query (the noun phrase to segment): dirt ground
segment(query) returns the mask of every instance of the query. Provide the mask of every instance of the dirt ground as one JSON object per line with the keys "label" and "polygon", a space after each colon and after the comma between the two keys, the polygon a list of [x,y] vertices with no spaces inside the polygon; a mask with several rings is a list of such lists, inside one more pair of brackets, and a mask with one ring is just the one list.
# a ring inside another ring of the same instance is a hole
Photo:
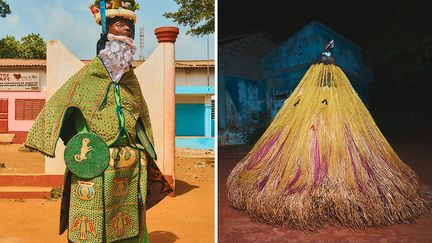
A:
{"label": "dirt ground", "polygon": [[[176,197],[167,197],[154,207],[147,211],[147,227],[152,243],[191,242],[201,243],[214,242],[214,155],[212,151],[180,149],[176,152]],[[60,200],[53,201],[42,199],[14,200],[0,199],[0,243],[66,242],[66,233],[60,236],[58,234],[58,229],[60,205]],[[36,153],[18,151],[20,145],[0,145],[0,163],[5,163],[6,168],[0,169],[0,174],[11,173],[43,173],[43,156]]]}
{"label": "dirt ground", "polygon": [[28,150],[24,149],[23,145],[17,144],[0,144],[0,163],[4,163],[5,168],[0,168],[0,174],[15,174],[38,173],[44,173],[44,157],[42,154],[34,152],[27,152]]}
{"label": "dirt ground", "polygon": [[[422,216],[416,220],[414,224],[393,225],[385,228],[369,228],[362,230],[341,229],[329,227],[313,232],[305,232],[293,230],[285,227],[274,227],[265,224],[254,222],[248,217],[241,213],[229,207],[227,197],[226,180],[230,172],[237,162],[243,158],[251,148],[251,146],[232,146],[228,147],[219,147],[218,154],[218,242],[236,243],[245,242],[360,242],[377,242],[381,243],[402,242],[412,243],[413,242],[432,242],[432,213]],[[432,181],[432,141],[424,136],[420,137],[393,137],[390,143],[402,159],[412,167],[420,178],[423,190],[426,190],[430,196]]]}

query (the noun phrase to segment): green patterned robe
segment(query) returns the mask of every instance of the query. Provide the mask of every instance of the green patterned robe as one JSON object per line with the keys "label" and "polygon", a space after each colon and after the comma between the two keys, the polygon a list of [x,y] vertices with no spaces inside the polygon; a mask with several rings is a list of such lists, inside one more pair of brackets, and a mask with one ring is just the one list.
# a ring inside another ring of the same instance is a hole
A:
{"label": "green patterned robe", "polygon": [[[83,180],[66,170],[60,221],[60,235],[69,227],[69,239],[75,242],[89,242],[112,241],[143,235],[145,230],[145,211],[160,201],[172,190],[155,163],[156,156],[153,146],[153,137],[148,110],[137,79],[132,69],[122,77],[119,83],[122,110],[124,115],[124,126],[129,132],[129,140],[124,137],[120,140],[123,148],[127,145],[135,144],[136,161],[127,167],[117,168],[111,164],[102,175],[89,180]],[[84,123],[89,132],[94,133],[100,137],[111,147],[117,147],[119,135],[119,118],[116,112],[117,105],[115,101],[113,83],[102,61],[97,56],[92,62],[84,67],[74,75],[52,96],[36,119],[28,135],[25,146],[38,151],[49,157],[54,157],[56,143],[60,136],[66,145],[68,140],[79,131],[80,123]],[[128,192],[124,195],[120,193],[116,196],[113,190],[124,191],[127,186]]]}

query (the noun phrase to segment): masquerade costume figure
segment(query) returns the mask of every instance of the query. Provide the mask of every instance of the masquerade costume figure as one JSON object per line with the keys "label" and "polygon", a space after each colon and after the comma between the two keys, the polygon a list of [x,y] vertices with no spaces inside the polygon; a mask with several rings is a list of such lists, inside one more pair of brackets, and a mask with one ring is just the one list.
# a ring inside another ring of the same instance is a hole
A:
{"label": "masquerade costume figure", "polygon": [[102,25],[102,34],[97,46],[97,56],[73,76],[52,96],[36,119],[25,142],[26,147],[40,152],[49,157],[60,156],[54,154],[57,141],[60,136],[66,145],[64,156],[67,167],[61,207],[60,235],[68,228],[68,241],[75,242],[148,242],[144,212],[169,194],[172,190],[155,163],[156,156],[148,110],[137,79],[131,67],[131,63],[136,49],[132,40],[135,21],[135,11],[139,7],[134,0],[124,1],[97,1],[91,7],[97,23]]}
{"label": "masquerade costume figure", "polygon": [[303,230],[313,230],[328,225],[358,228],[369,226],[383,226],[391,224],[412,222],[414,218],[428,211],[428,203],[419,196],[419,183],[415,174],[398,156],[388,143],[340,67],[335,64],[332,54],[333,41],[327,45],[319,60],[310,67],[292,94],[285,102],[266,131],[243,160],[238,163],[229,176],[227,181],[228,199],[231,206],[246,213],[255,220],[275,225],[284,225]]}

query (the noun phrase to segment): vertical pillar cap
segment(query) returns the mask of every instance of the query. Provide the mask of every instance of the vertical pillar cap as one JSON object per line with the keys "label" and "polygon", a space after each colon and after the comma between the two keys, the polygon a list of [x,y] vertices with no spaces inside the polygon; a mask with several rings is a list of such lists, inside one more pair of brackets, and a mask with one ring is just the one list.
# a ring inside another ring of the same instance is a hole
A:
{"label": "vertical pillar cap", "polygon": [[155,34],[157,38],[159,43],[167,42],[171,43],[175,43],[176,41],[176,39],[179,33],[179,29],[177,27],[169,26],[163,26],[165,27],[160,27],[155,29]]}

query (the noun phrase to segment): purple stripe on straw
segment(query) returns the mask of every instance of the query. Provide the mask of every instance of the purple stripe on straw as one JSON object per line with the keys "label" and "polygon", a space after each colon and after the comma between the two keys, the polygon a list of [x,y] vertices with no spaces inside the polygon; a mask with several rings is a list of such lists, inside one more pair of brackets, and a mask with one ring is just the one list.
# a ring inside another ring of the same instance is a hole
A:
{"label": "purple stripe on straw", "polygon": [[288,163],[289,162],[285,163],[283,170],[281,172],[275,180],[273,184],[273,189],[275,189],[279,186],[281,179],[283,176],[285,172],[286,168],[288,164]]}
{"label": "purple stripe on straw", "polygon": [[[388,203],[387,199],[381,189],[378,183],[375,175],[369,164],[365,158],[360,154],[360,151],[358,147],[354,142],[352,138],[352,136],[350,136],[350,139],[356,150],[359,155],[361,163],[363,167],[366,171],[368,175],[372,182],[376,184],[377,191],[381,197],[385,205]],[[350,155],[352,159],[351,153],[351,151],[350,149]]]}
{"label": "purple stripe on straw", "polygon": [[357,173],[357,169],[355,166],[351,145],[352,146],[356,149],[357,153],[359,150],[355,142],[349,129],[347,124],[345,124],[344,127],[345,127],[345,131],[347,138],[348,142],[349,140],[348,149],[349,153],[351,162],[356,180],[357,185],[360,191],[363,193],[365,192]]}
{"label": "purple stripe on straw", "polygon": [[321,171],[320,177],[321,183],[327,175],[328,171],[328,163],[327,156],[325,155],[323,155],[322,162],[323,160],[322,165],[323,169]]}
{"label": "purple stripe on straw", "polygon": [[278,134],[278,135],[273,138],[259,150],[256,154],[252,156],[250,163],[246,166],[246,169],[252,169],[272,148],[272,147],[280,137],[281,133]]}
{"label": "purple stripe on straw", "polygon": [[293,180],[286,186],[286,190],[288,190],[288,194],[290,194],[296,192],[297,190],[293,188],[291,188],[299,179],[301,175],[301,173],[300,168],[298,168],[295,176]]}
{"label": "purple stripe on straw", "polygon": [[381,189],[378,183],[375,175],[373,171],[366,160],[360,155],[360,158],[363,166],[365,170],[366,170],[369,177],[376,185],[377,190],[383,201],[386,206],[387,204],[387,199]]}
{"label": "purple stripe on straw", "polygon": [[352,154],[352,150],[350,144],[348,145],[348,149],[353,170],[357,185],[360,191],[363,193],[364,191],[363,187],[360,181],[358,176],[356,167],[355,166],[354,159]]}
{"label": "purple stripe on straw", "polygon": [[312,189],[315,188],[318,183],[320,176],[320,171],[321,167],[320,162],[320,152],[319,148],[318,139],[317,130],[314,130],[314,140],[311,153],[314,161],[314,180],[313,184]]}
{"label": "purple stripe on straw", "polygon": [[295,193],[299,193],[303,191],[306,187],[306,185],[302,185],[296,188],[293,188],[289,190],[288,191],[288,195]]}
{"label": "purple stripe on straw", "polygon": [[269,177],[269,175],[267,175],[262,181],[258,183],[258,190],[261,192],[266,184],[267,184]]}

